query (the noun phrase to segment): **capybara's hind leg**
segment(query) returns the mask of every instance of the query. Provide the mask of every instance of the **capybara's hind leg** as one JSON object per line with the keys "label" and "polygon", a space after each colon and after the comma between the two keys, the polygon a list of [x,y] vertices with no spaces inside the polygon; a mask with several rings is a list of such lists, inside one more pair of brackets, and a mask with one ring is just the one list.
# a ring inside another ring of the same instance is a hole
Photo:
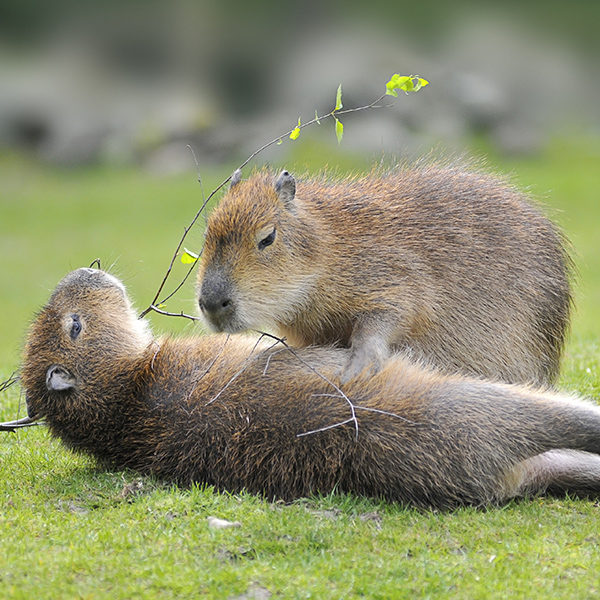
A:
{"label": "capybara's hind leg", "polygon": [[522,461],[506,476],[507,496],[525,496],[546,493],[557,495],[571,494],[581,497],[600,497],[600,455],[574,450],[561,450],[549,451]]}

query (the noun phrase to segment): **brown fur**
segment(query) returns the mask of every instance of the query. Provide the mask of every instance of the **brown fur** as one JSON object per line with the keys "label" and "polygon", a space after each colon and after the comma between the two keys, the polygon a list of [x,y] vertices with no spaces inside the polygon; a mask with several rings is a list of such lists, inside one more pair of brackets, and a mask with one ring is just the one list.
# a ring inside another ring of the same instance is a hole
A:
{"label": "brown fur", "polygon": [[290,500],[315,493],[350,492],[426,507],[448,508],[463,504],[482,505],[501,502],[515,496],[547,490],[597,494],[600,490],[600,457],[590,453],[600,453],[600,409],[581,400],[515,386],[444,375],[416,366],[400,355],[393,356],[376,376],[356,378],[343,389],[357,407],[358,433],[350,421],[350,405],[307,364],[328,378],[346,361],[349,351],[323,348],[302,349],[292,352],[241,336],[209,336],[200,338],[155,340],[134,312],[119,280],[101,271],[81,268],[63,279],[33,324],[27,338],[21,375],[30,417],[45,419],[52,433],[74,449],[120,468],[127,467],[185,485],[196,481],[234,492],[242,490]]}
{"label": "brown fur", "polygon": [[508,382],[552,383],[556,378],[571,311],[570,261],[562,234],[525,195],[496,178],[453,166],[425,165],[417,168],[373,173],[362,178],[334,181],[308,178],[297,183],[285,171],[277,180],[264,170],[233,186],[209,218],[198,278],[199,304],[211,329],[233,333],[249,329],[270,329],[297,346],[336,344],[352,349],[342,380],[346,382],[365,368],[376,373],[391,350],[409,350],[413,356],[445,369]]}

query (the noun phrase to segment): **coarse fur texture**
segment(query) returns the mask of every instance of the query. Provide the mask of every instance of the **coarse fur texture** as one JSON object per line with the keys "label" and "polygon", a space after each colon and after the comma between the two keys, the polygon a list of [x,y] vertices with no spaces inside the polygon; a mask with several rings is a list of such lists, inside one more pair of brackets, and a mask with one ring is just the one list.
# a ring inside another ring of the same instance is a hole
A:
{"label": "coarse fur texture", "polygon": [[[548,491],[598,495],[600,483],[600,408],[580,399],[523,387],[446,375],[421,367],[397,353],[372,377],[357,377],[343,388],[346,400],[319,373],[328,379],[348,359],[348,349],[311,348],[294,351],[246,337],[221,335],[182,339],[154,339],[132,309],[121,282],[100,270],[80,269],[65,276],[31,326],[26,341],[21,376],[30,417],[45,420],[53,434],[71,448],[119,468],[129,468],[184,485],[197,482],[233,492],[242,490],[288,501],[316,493],[349,492],[423,507],[450,508],[462,505],[498,504],[517,496]],[[358,431],[350,419],[348,398],[356,405]]]}
{"label": "coarse fur texture", "polygon": [[378,170],[366,176],[335,181],[321,177],[296,180],[285,170],[278,178],[263,169],[242,182],[239,177],[209,217],[198,277],[198,300],[204,319],[213,331],[240,332],[248,329],[272,331],[296,347],[335,344],[352,350],[342,373],[343,383],[364,371],[377,372],[391,351],[405,351],[450,373],[458,372],[511,383],[552,384],[556,379],[571,312],[571,261],[564,236],[526,195],[496,177],[465,168],[462,163],[440,165],[425,163],[415,167]]}

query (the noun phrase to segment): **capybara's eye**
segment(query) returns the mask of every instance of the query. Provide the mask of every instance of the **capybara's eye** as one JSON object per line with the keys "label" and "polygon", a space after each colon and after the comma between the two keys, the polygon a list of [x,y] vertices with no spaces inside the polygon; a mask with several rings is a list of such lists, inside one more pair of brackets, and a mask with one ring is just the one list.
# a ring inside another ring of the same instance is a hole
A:
{"label": "capybara's eye", "polygon": [[82,328],[82,324],[81,323],[78,315],[72,315],[72,323],[70,333],[70,337],[74,340],[78,337],[81,332]]}
{"label": "capybara's eye", "polygon": [[276,230],[274,228],[273,231],[258,243],[258,250],[262,250],[273,243],[275,239],[276,234]]}

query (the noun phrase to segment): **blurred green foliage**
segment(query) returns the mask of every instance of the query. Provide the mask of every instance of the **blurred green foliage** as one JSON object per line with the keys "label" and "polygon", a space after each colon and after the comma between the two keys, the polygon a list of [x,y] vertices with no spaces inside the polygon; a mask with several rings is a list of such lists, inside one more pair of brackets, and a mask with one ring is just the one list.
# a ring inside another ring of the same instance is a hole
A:
{"label": "blurred green foliage", "polygon": [[[346,21],[374,22],[403,36],[414,36],[430,42],[442,35],[450,22],[476,12],[488,11],[492,14],[509,16],[517,23],[526,23],[548,31],[560,41],[579,45],[596,52],[600,46],[598,27],[600,16],[600,4],[595,0],[574,0],[568,4],[561,0],[547,0],[542,4],[536,0],[459,0],[453,2],[444,2],[440,0],[422,0],[418,2],[391,0],[373,0],[366,5],[362,0],[326,0],[316,3],[299,3],[294,0],[256,0],[250,3],[243,0],[201,0],[195,6],[205,18],[214,21],[214,27],[222,27],[221,34],[234,36],[261,29],[266,32],[275,28],[293,35],[292,23],[307,27],[319,23],[342,19]],[[52,2],[40,2],[36,0],[0,0],[0,33],[13,39],[32,40],[48,28],[78,13],[94,13],[126,8],[140,11],[141,17],[150,11],[168,10],[169,2],[162,0],[58,0]],[[189,0],[177,0],[179,5],[192,4]]]}

